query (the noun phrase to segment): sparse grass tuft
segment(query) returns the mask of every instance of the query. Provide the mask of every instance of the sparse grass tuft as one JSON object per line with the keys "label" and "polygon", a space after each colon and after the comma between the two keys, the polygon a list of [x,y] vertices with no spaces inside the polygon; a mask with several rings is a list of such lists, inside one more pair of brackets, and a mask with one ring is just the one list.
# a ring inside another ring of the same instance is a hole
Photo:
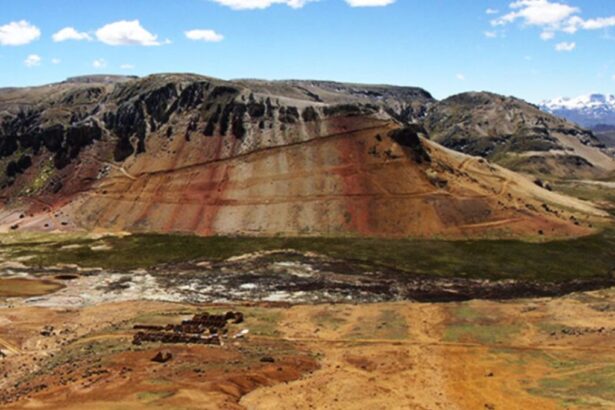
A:
{"label": "sparse grass tuft", "polygon": [[450,342],[476,342],[490,345],[507,343],[517,334],[521,331],[522,327],[517,324],[486,324],[465,323],[447,326],[444,336],[444,340]]}
{"label": "sparse grass tuft", "polygon": [[150,403],[171,397],[175,395],[175,392],[169,391],[158,391],[154,392],[143,392],[137,393],[137,400],[144,401]]}
{"label": "sparse grass tuft", "polygon": [[269,308],[262,308],[254,307],[256,308],[241,309],[245,316],[245,323],[240,327],[250,329],[251,334],[259,336],[268,336],[266,337],[281,336],[278,327],[282,317],[281,311],[279,309]]}
{"label": "sparse grass tuft", "polygon": [[326,308],[313,315],[312,320],[316,327],[325,329],[330,330],[334,330],[347,323],[347,319],[344,317],[343,313],[333,308]]}
{"label": "sparse grass tuft", "polygon": [[606,363],[604,366],[598,368],[594,365],[588,366],[575,362],[562,364],[554,368],[566,370],[560,375],[557,374],[541,379],[537,386],[527,389],[532,394],[559,400],[563,405],[568,406],[573,405],[585,407],[609,408],[615,405],[615,365]]}
{"label": "sparse grass tuft", "polygon": [[403,340],[409,338],[409,331],[407,323],[404,317],[399,313],[391,309],[387,309],[380,312],[379,316],[373,319],[363,320],[352,329],[347,336],[352,339],[386,339]]}
{"label": "sparse grass tuft", "polygon": [[449,306],[450,312],[450,318],[444,333],[444,340],[448,342],[465,342],[482,343],[490,345],[510,343],[513,338],[522,331],[523,327],[520,323],[507,323],[502,321],[497,312],[481,312],[464,303],[460,305],[453,305]]}

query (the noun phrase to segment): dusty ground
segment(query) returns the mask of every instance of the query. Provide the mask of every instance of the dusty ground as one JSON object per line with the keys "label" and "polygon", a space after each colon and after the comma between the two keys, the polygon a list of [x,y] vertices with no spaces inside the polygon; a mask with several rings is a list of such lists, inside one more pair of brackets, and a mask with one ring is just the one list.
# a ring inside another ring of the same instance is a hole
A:
{"label": "dusty ground", "polygon": [[[82,308],[47,308],[16,304],[0,308],[0,348],[7,356],[0,360],[0,391],[5,408],[75,409],[80,408],[155,408],[348,409],[398,408],[419,409],[504,409],[615,408],[615,289],[573,294],[555,299],[516,300],[507,302],[477,301],[448,304],[411,303],[407,302],[354,305],[233,305],[231,309],[244,311],[247,322],[231,327],[230,335],[247,328],[251,331],[245,339],[228,339],[223,347],[148,344],[131,346],[134,323],[158,324],[176,322],[198,311],[224,311],[230,307],[142,301],[102,303]],[[162,349],[171,351],[175,358],[164,365],[150,361]],[[263,357],[272,357],[275,363],[260,362]]]}
{"label": "dusty ground", "polygon": [[[138,323],[151,324],[179,321],[200,310],[193,306],[151,302],[128,302],[105,304],[84,309],[6,308],[0,315],[0,347],[7,355],[0,362],[0,402],[7,408],[81,409],[86,408],[116,408],[139,409],[159,406],[167,408],[239,408],[237,402],[241,396],[260,386],[293,380],[318,367],[314,357],[306,350],[283,339],[259,339],[258,335],[273,336],[274,329],[269,324],[268,312],[246,308],[245,312],[250,314],[245,323],[255,335],[253,339],[230,339],[222,346],[176,345],[161,346],[150,342],[137,347],[132,344],[133,325]],[[170,352],[173,356],[172,361],[162,364],[153,362],[152,358],[160,351]],[[262,362],[261,358],[275,356],[274,363]],[[230,330],[236,334],[238,328]]]}
{"label": "dusty ground", "polygon": [[357,306],[294,307],[288,311],[282,323],[283,333],[290,340],[303,342],[312,349],[322,354],[322,368],[299,381],[257,390],[244,397],[240,403],[250,409],[270,408],[283,409],[305,408],[354,409],[389,408],[430,409],[451,409],[612,408],[615,404],[615,367],[613,290],[550,300],[517,301],[508,303],[478,302],[444,305],[406,303]]}

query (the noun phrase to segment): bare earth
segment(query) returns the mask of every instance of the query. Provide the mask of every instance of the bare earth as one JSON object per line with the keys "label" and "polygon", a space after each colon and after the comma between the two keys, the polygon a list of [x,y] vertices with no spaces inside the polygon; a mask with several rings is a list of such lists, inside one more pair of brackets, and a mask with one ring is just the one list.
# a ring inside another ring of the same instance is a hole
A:
{"label": "bare earth", "polygon": [[[0,360],[0,398],[5,408],[75,409],[90,408],[115,409],[169,408],[326,409],[506,409],[615,408],[615,289],[574,294],[558,298],[507,301],[475,301],[451,304],[426,304],[406,302],[356,305],[288,305],[276,304],[209,306],[162,302],[134,301],[98,304],[86,307],[34,307],[17,299],[0,309],[0,350],[7,356]],[[134,323],[156,324],[178,322],[195,312],[242,310],[247,321],[231,327],[223,346],[163,345],[148,342],[139,347],[131,345]],[[174,358],[163,365],[150,360],[160,350],[170,351]],[[251,330],[245,338],[234,339],[230,336],[244,329]]]}

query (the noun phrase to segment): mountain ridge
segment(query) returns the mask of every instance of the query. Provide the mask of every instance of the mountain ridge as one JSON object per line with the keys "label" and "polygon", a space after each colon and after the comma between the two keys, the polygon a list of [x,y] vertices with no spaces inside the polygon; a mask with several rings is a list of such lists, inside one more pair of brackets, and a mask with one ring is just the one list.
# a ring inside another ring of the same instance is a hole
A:
{"label": "mountain ridge", "polygon": [[542,101],[540,105],[541,109],[552,114],[562,117],[586,127],[591,128],[600,124],[615,125],[615,95],[601,94],[598,93],[579,96],[574,98],[565,98],[561,97],[549,100]]}
{"label": "mountain ridge", "polygon": [[450,151],[431,141],[420,123],[434,102],[429,93],[417,88],[393,88],[308,82],[288,83],[253,81],[230,82],[192,74],[165,74],[111,83],[107,81],[67,83],[0,93],[0,170],[0,196],[5,204],[0,211],[0,230],[87,230],[195,233],[201,235],[349,235],[395,237],[468,236],[566,236],[590,233],[588,217],[604,215],[591,205],[547,191],[531,181],[481,159]]}
{"label": "mountain ridge", "polygon": [[603,144],[592,132],[566,120],[540,110],[537,106],[515,97],[504,96],[488,92],[466,92],[449,97],[432,105],[427,112],[424,124],[432,139],[446,146],[468,154],[482,156],[514,170],[531,174],[560,177],[592,178],[610,175],[615,169],[615,161]]}

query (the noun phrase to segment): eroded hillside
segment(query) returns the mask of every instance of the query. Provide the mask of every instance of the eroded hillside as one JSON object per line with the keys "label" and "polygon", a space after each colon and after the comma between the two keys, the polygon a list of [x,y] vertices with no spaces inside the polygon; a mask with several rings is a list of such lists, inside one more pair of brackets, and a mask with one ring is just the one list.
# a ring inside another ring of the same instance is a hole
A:
{"label": "eroded hillside", "polygon": [[252,80],[228,82],[200,76],[167,74],[142,78],[89,77],[39,88],[3,90],[0,94],[0,156],[3,169],[1,192],[4,203],[0,216],[3,230],[88,230],[196,233],[202,235],[352,235],[401,237],[466,236],[566,236],[590,233],[591,219],[603,214],[586,203],[548,192],[518,175],[480,159],[464,156],[427,140],[425,130],[418,124],[434,100],[423,90],[407,87],[365,86],[320,82],[267,82]]}

